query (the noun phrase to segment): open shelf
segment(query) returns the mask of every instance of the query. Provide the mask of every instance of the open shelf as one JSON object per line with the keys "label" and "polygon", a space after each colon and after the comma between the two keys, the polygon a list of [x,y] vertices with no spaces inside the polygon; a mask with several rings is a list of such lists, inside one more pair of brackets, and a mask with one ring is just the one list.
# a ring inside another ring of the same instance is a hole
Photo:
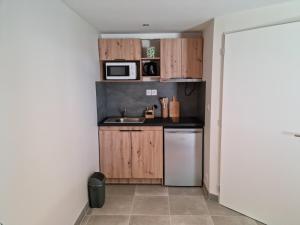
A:
{"label": "open shelf", "polygon": [[153,58],[149,57],[144,57],[146,58],[141,58],[141,60],[150,60],[148,61],[155,60],[160,60],[160,57],[151,57]]}
{"label": "open shelf", "polygon": [[[142,59],[146,58],[151,60],[152,58],[152,60],[156,58],[159,59],[160,55],[160,39],[143,39],[141,42],[142,51],[141,54]],[[149,48],[150,47],[154,47],[155,49],[155,57],[149,58],[147,55],[147,48]]]}
{"label": "open shelf", "polygon": [[151,81],[149,82],[154,81],[160,81],[160,76],[143,76],[142,79],[142,81],[146,81],[148,82]]}
{"label": "open shelf", "polygon": [[[141,68],[140,69],[140,73],[142,78],[145,77],[160,77],[160,60],[141,60],[141,65],[140,63]],[[149,75],[146,73],[145,73],[144,69],[144,65],[150,62],[154,62],[152,63],[156,64],[157,72],[157,74],[153,75]]]}

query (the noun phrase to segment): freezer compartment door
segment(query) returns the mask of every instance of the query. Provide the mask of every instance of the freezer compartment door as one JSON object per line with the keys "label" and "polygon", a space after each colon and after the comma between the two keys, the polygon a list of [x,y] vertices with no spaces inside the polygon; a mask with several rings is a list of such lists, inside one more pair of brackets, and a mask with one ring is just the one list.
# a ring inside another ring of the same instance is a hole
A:
{"label": "freezer compartment door", "polygon": [[202,147],[203,129],[165,129],[165,170],[165,185],[172,186],[202,186]]}

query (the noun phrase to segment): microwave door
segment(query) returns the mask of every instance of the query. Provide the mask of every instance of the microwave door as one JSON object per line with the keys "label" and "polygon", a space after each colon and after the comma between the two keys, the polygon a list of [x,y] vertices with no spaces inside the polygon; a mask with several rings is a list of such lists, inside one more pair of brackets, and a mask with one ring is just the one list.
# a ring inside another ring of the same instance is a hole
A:
{"label": "microwave door", "polygon": [[106,78],[109,79],[124,79],[129,78],[130,75],[129,70],[130,69],[128,65],[108,65],[106,69]]}

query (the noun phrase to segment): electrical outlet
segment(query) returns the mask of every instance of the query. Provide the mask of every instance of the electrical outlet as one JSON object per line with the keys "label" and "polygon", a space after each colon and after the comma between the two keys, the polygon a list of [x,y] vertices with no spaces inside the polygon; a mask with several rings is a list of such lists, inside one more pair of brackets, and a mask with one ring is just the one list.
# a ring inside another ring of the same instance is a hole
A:
{"label": "electrical outlet", "polygon": [[157,89],[152,89],[151,92],[152,92],[152,96],[156,96],[157,94]]}
{"label": "electrical outlet", "polygon": [[146,91],[146,96],[151,96],[152,94],[152,90],[148,89]]}

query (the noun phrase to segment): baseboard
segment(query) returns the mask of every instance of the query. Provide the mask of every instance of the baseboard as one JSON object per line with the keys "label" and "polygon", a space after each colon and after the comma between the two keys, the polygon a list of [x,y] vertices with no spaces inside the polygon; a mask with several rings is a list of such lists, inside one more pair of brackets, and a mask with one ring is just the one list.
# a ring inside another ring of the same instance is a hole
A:
{"label": "baseboard", "polygon": [[88,203],[86,203],[86,204],[79,215],[75,223],[73,224],[76,225],[80,225],[83,219],[86,215],[89,207]]}
{"label": "baseboard", "polygon": [[107,184],[163,184],[163,179],[160,178],[156,179],[144,179],[122,178],[117,179],[111,178],[107,178],[106,181]]}
{"label": "baseboard", "polygon": [[207,188],[205,183],[204,182],[203,187],[204,195],[209,199],[215,201],[219,202],[217,201],[219,201],[219,196],[214,194],[209,193],[209,192]]}

